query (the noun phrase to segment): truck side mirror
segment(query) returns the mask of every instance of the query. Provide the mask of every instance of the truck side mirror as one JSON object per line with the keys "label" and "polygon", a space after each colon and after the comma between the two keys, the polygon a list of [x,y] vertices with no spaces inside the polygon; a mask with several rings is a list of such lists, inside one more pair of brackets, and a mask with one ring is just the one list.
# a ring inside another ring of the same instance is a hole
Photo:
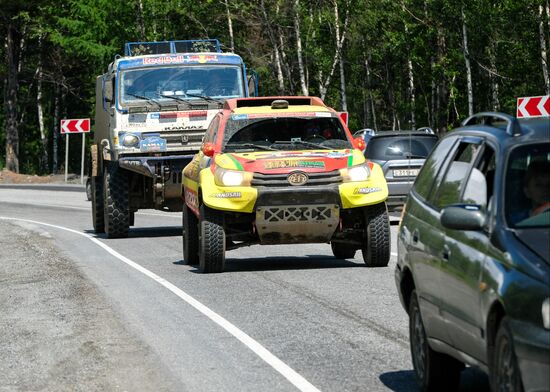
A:
{"label": "truck side mirror", "polygon": [[248,82],[248,88],[249,96],[252,97],[257,97],[258,95],[258,77],[255,71],[251,71],[251,73],[248,77],[247,84]]}
{"label": "truck side mirror", "polygon": [[105,102],[109,102],[110,103],[114,101],[113,96],[113,86],[112,79],[108,78],[107,80],[107,77],[104,81],[103,90],[103,98]]}

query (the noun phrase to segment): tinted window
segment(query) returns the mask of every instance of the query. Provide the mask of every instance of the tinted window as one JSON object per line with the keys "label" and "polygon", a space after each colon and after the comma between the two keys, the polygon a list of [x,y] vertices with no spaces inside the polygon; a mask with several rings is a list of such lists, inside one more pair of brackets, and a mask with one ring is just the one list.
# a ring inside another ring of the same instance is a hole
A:
{"label": "tinted window", "polygon": [[460,195],[468,175],[472,163],[481,145],[479,145],[468,143],[461,143],[458,148],[454,158],[449,167],[445,176],[438,189],[436,198],[434,201],[435,206],[442,207],[460,202]]}
{"label": "tinted window", "polygon": [[403,136],[373,137],[368,142],[365,154],[369,159],[380,160],[405,159],[412,158],[426,158],[437,142],[437,137],[431,136],[412,135],[411,137]]}
{"label": "tinted window", "polygon": [[427,199],[432,186],[440,167],[445,159],[449,154],[453,145],[456,140],[456,137],[447,137],[440,142],[426,161],[421,170],[415,182],[414,187],[415,192],[423,199]]}
{"label": "tinted window", "polygon": [[505,181],[505,207],[508,224],[512,227],[550,227],[550,143],[541,143],[534,145],[527,145],[519,147],[513,150],[509,157]]}

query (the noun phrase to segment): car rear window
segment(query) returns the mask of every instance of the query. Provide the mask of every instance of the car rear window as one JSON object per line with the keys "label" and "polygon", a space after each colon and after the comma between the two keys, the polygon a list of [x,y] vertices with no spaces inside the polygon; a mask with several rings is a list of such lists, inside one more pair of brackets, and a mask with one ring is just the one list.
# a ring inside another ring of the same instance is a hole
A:
{"label": "car rear window", "polygon": [[365,156],[370,159],[379,160],[408,159],[408,158],[415,159],[415,158],[424,159],[428,156],[438,140],[436,136],[407,135],[401,136],[389,136],[385,137],[381,136],[371,138],[367,144],[365,152]]}

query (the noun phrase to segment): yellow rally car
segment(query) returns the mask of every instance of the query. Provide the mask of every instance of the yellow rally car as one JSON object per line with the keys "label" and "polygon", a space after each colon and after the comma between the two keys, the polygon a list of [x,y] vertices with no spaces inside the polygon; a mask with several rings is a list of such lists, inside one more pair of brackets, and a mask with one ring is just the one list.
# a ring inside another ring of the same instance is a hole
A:
{"label": "yellow rally car", "polygon": [[367,266],[387,266],[390,255],[390,238],[389,221],[385,201],[388,195],[387,185],[382,171],[378,165],[366,160],[361,152],[363,139],[354,140],[338,114],[316,97],[263,97],[227,100],[223,109],[212,121],[205,136],[201,150],[183,170],[183,239],[184,261],[190,264],[198,263],[202,272],[223,272],[226,250],[257,244],[331,243],[334,256],[341,259],[353,258],[359,248]]}

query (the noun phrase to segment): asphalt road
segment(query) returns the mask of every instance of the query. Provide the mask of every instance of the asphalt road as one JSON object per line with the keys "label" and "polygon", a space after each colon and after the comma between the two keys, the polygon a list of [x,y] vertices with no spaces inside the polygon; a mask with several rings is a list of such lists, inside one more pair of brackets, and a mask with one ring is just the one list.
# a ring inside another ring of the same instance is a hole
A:
{"label": "asphalt road", "polygon": [[[56,190],[0,187],[0,378],[0,391],[31,390],[306,391],[417,391],[408,346],[408,319],[399,302],[394,282],[396,225],[392,225],[392,258],[387,268],[365,268],[358,252],[355,259],[346,261],[333,259],[329,245],[249,247],[227,252],[226,273],[205,275],[182,263],[180,214],[140,211],[127,239],[109,239],[93,234],[89,205],[81,188]],[[460,391],[489,391],[487,377],[476,369],[465,369],[461,382]]]}

